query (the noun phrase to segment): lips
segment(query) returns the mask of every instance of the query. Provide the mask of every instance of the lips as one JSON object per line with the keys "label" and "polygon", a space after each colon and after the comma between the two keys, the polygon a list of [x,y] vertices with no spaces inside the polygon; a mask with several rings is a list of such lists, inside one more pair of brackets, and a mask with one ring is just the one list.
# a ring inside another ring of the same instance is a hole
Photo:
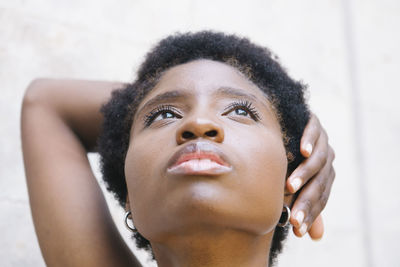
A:
{"label": "lips", "polygon": [[202,141],[198,141],[186,145],[172,156],[168,163],[168,167],[167,172],[172,174],[193,175],[217,175],[229,172],[232,170],[232,167],[229,163],[226,156],[224,154],[218,147],[211,143]]}

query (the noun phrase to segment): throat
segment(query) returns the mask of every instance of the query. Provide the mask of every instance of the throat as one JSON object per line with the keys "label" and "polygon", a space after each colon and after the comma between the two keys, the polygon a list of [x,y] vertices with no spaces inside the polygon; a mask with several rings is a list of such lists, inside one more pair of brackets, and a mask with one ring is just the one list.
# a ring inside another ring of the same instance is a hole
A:
{"label": "throat", "polygon": [[262,235],[256,235],[241,231],[222,229],[209,230],[209,228],[202,231],[198,230],[169,237],[163,242],[155,243],[151,242],[152,247],[159,267],[191,267],[210,266],[214,267],[225,266],[235,267],[236,266],[244,267],[248,266],[255,267],[263,267],[268,266],[269,254],[273,232]]}

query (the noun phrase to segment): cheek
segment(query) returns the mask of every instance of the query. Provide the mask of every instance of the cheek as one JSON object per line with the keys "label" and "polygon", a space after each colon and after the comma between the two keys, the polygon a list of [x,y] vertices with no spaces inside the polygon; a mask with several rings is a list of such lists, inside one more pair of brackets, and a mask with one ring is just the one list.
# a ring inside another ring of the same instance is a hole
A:
{"label": "cheek", "polygon": [[[153,191],[157,188],[154,184],[156,182],[151,178],[156,177],[157,170],[154,168],[146,168],[146,166],[158,166],[157,163],[152,164],[158,160],[153,156],[160,152],[157,151],[154,142],[149,142],[145,140],[136,140],[130,144],[125,161],[125,174],[129,197],[131,212],[132,210],[133,218],[136,227],[140,228],[140,224],[149,220],[145,217],[151,212],[148,212],[151,207],[151,195],[157,194]],[[145,146],[140,144],[148,144]]]}
{"label": "cheek", "polygon": [[[140,142],[134,142],[130,144],[130,145],[126,155],[125,164],[125,173],[127,185],[128,189],[130,193],[136,193],[137,189],[138,189],[140,184],[144,182],[142,178],[151,175],[151,169],[147,168],[143,168],[145,162],[150,162],[154,159],[150,158],[153,153],[144,153],[146,152],[143,146],[138,145]],[[152,150],[150,146],[148,150]],[[131,202],[134,200],[130,198]]]}
{"label": "cheek", "polygon": [[245,177],[245,179],[241,179],[240,188],[241,199],[245,200],[245,207],[248,211],[254,222],[258,222],[259,232],[267,232],[273,229],[278,221],[282,211],[287,164],[286,152],[280,135],[270,132],[264,130],[259,132],[254,131],[250,135],[248,131],[244,133],[246,137],[238,138],[234,138],[226,141],[232,144],[240,144],[240,153],[235,158],[238,163],[237,174],[241,177]]}
{"label": "cheek", "polygon": [[161,174],[161,170],[163,163],[163,152],[165,147],[170,143],[166,135],[160,134],[156,136],[151,134],[143,133],[144,134],[134,135],[131,139],[125,162],[125,172],[128,188],[127,190],[140,192],[142,188],[148,188],[154,179],[152,178],[157,178]]}
{"label": "cheek", "polygon": [[239,164],[238,165],[254,173],[256,173],[262,176],[269,177],[268,181],[274,184],[279,183],[283,185],[285,181],[288,163],[286,153],[281,134],[275,130],[269,130],[261,127],[253,131],[249,131],[248,129],[236,129],[231,135],[226,138],[225,142],[230,144],[232,148],[240,152],[235,155]]}
{"label": "cheek", "polygon": [[125,161],[125,174],[133,220],[142,235],[149,239],[156,232],[163,228],[163,222],[159,217],[163,215],[163,210],[161,204],[164,202],[159,200],[166,196],[165,190],[166,186],[165,174],[163,170],[167,155],[164,153],[170,145],[170,138],[164,137],[169,135],[160,135],[156,138],[148,133],[133,137],[130,144]]}

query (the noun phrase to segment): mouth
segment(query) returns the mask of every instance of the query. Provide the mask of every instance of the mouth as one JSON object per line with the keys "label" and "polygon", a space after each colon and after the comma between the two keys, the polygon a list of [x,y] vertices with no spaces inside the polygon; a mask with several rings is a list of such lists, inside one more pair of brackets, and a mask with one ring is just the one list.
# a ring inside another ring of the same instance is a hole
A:
{"label": "mouth", "polygon": [[232,171],[232,166],[228,162],[227,158],[223,152],[216,146],[211,143],[202,141],[197,141],[199,142],[190,143],[185,146],[173,155],[168,163],[168,167],[167,172],[172,174],[191,175],[218,175],[226,173]]}

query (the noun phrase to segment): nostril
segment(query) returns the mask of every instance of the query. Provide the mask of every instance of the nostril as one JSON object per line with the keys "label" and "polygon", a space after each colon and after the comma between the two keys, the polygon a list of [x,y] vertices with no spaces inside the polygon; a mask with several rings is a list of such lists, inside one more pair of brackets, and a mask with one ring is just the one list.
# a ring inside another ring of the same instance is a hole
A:
{"label": "nostril", "polygon": [[205,133],[205,135],[209,137],[213,137],[217,136],[218,132],[216,130],[212,130]]}
{"label": "nostril", "polygon": [[190,139],[194,137],[194,134],[188,131],[186,131],[182,133],[182,137],[185,139]]}

